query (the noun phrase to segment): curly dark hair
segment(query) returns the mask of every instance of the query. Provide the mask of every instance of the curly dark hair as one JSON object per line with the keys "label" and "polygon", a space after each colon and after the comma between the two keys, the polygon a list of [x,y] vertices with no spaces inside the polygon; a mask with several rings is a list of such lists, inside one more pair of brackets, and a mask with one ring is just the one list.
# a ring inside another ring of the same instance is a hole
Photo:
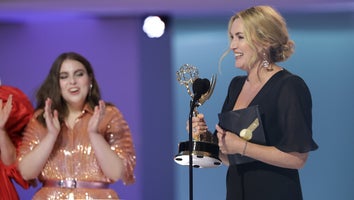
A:
{"label": "curly dark hair", "polygon": [[[96,81],[93,69],[90,63],[86,58],[79,54],[75,52],[66,52],[59,55],[55,60],[52,65],[48,75],[42,84],[37,91],[36,98],[37,101],[36,110],[45,108],[45,102],[47,98],[51,98],[52,102],[52,109],[58,110],[59,115],[59,119],[61,123],[68,114],[68,109],[66,103],[61,94],[61,91],[59,81],[60,70],[63,62],[66,60],[74,60],[79,62],[83,64],[91,80],[92,86],[90,93],[91,94],[87,96],[86,101],[92,109],[96,104],[97,106],[101,97],[100,90],[97,81]],[[45,121],[42,115],[38,115],[37,119],[45,126]]]}

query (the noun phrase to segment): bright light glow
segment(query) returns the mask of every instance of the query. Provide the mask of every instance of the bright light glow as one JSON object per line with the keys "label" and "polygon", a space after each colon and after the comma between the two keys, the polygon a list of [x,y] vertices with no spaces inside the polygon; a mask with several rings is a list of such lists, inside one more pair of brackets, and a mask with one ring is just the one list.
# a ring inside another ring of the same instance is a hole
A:
{"label": "bright light glow", "polygon": [[153,38],[157,38],[161,37],[164,33],[165,27],[165,23],[159,18],[161,17],[155,16],[148,16],[144,21],[143,30],[147,35],[148,37]]}

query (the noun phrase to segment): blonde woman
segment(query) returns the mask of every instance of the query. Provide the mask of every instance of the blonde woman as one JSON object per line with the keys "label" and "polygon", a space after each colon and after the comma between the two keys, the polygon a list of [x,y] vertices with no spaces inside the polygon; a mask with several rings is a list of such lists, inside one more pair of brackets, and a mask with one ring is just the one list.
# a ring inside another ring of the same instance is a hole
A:
{"label": "blonde woman", "polygon": [[[277,63],[290,58],[294,50],[294,42],[290,39],[284,19],[275,9],[269,6],[256,6],[239,12],[230,18],[228,29],[230,44],[230,52],[234,54],[236,67],[245,71],[246,75],[234,77],[229,86],[227,95],[222,109],[222,113],[244,109],[258,105],[265,136],[265,144],[258,144],[241,138],[238,133],[225,130],[216,124],[216,133],[220,150],[220,157],[225,165],[229,165],[226,180],[227,189],[226,200],[299,200],[303,200],[298,170],[305,165],[309,152],[318,148],[312,137],[312,104],[311,95],[305,81]],[[208,129],[202,115],[193,118],[194,134],[198,134]],[[234,155],[240,155],[254,159],[253,161],[241,164],[230,164],[229,159]]]}

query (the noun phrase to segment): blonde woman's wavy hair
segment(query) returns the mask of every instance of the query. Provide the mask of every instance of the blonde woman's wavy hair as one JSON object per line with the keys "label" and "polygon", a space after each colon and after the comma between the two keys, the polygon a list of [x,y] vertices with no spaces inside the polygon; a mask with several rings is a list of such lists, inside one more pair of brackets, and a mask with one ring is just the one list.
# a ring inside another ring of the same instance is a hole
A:
{"label": "blonde woman's wavy hair", "polygon": [[[232,16],[229,21],[228,26],[228,33],[230,41],[231,41],[230,31],[232,24],[236,19],[240,19],[243,21],[245,38],[247,42],[250,46],[257,54],[254,55],[249,62],[249,66],[253,66],[258,60],[263,59],[263,53],[265,53],[268,59],[268,63],[274,63],[284,61],[288,59],[292,55],[294,51],[295,44],[289,37],[286,23],[284,19],[278,11],[273,8],[269,6],[255,6],[239,12]],[[230,51],[229,48],[221,57],[219,61],[219,70],[221,65],[221,62],[224,58]]]}

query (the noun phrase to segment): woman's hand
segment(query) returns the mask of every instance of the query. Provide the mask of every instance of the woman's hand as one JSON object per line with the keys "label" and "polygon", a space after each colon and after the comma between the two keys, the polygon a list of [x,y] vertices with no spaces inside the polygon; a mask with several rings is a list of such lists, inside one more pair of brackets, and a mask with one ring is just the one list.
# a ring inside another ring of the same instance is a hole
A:
{"label": "woman's hand", "polygon": [[4,107],[3,106],[3,102],[1,98],[0,100],[0,128],[1,130],[5,130],[5,125],[10,115],[12,108],[12,95],[9,95],[9,96],[6,103]]}
{"label": "woman's hand", "polygon": [[217,135],[218,139],[218,143],[220,151],[224,154],[234,154],[238,153],[242,154],[244,152],[242,152],[246,141],[238,136],[238,135],[228,131],[223,130],[219,125],[216,125]]}
{"label": "woman's hand", "polygon": [[16,149],[5,129],[5,126],[10,116],[12,108],[12,95],[9,95],[9,96],[6,103],[4,107],[3,106],[3,102],[1,98],[0,101],[0,155],[2,163],[6,165],[10,165],[16,161]]}
{"label": "woman's hand", "polygon": [[[205,133],[208,129],[208,128],[205,121],[204,116],[203,114],[199,113],[197,116],[193,117],[192,118],[192,134],[193,138],[199,138],[199,135]],[[186,124],[186,129],[189,134],[189,121],[187,121]]]}
{"label": "woman's hand", "polygon": [[52,111],[51,107],[52,105],[52,100],[49,98],[47,98],[45,104],[44,112],[43,116],[45,119],[46,124],[48,131],[49,134],[52,134],[56,136],[59,134],[60,130],[60,124],[58,116],[58,114],[57,110]]}
{"label": "woman's hand", "polygon": [[[35,148],[22,157],[22,158],[19,162],[18,168],[23,178],[26,180],[36,179],[39,175],[47,162],[50,155],[52,151],[58,136],[61,129],[57,110],[52,111],[52,101],[50,98],[46,98],[43,116],[44,117],[48,133],[45,137],[43,137]],[[31,130],[32,132],[37,130]]]}
{"label": "woman's hand", "polygon": [[99,124],[105,113],[105,102],[102,100],[100,100],[98,106],[95,106],[93,115],[90,120],[88,124],[88,133],[91,134],[93,133],[98,134],[98,128]]}
{"label": "woman's hand", "polygon": [[249,142],[243,139],[236,134],[224,130],[216,124],[217,136],[220,142],[218,143],[220,151],[224,154],[234,154],[238,153],[242,155],[250,157],[268,164],[280,167],[294,169],[299,169],[303,167],[308,157],[308,153],[284,152],[280,150],[273,146],[269,146],[261,145]]}
{"label": "woman's hand", "polygon": [[[104,101],[100,99],[99,105],[95,106],[93,114],[88,123],[88,128],[87,128],[92,147],[95,153],[96,158],[102,171],[105,175],[107,177],[112,181],[116,181],[122,178],[126,165],[125,167],[124,163],[123,158],[117,155],[117,153],[111,148],[111,144],[106,139],[104,136],[105,133],[99,133],[105,130],[99,130],[99,126],[105,114],[106,110],[106,106]],[[110,131],[112,130],[107,130]]]}

